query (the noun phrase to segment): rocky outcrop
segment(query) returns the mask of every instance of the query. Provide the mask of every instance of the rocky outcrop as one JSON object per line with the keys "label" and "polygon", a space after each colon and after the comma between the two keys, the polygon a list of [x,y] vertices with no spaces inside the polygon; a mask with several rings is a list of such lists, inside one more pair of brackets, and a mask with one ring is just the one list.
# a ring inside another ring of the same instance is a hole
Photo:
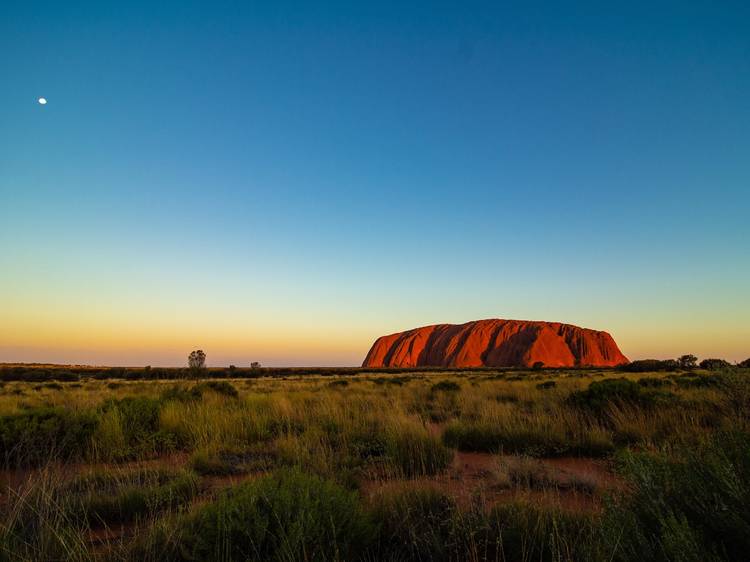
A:
{"label": "rocky outcrop", "polygon": [[469,322],[464,324],[441,324],[423,327],[380,337],[375,341],[363,363],[363,367],[420,367],[424,366],[447,367],[530,367],[540,363],[546,367],[578,367],[582,366],[611,367],[626,363],[628,359],[621,353],[612,336],[608,333],[555,322],[490,319]]}

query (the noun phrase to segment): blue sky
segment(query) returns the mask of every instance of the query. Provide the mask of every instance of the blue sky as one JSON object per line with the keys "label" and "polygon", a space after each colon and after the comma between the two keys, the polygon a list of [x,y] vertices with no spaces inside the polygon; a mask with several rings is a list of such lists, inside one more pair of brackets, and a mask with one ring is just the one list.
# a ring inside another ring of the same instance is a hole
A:
{"label": "blue sky", "polygon": [[750,7],[742,3],[555,3],[267,4],[207,2],[55,3],[3,3],[0,11],[0,292],[7,318],[0,328],[0,360],[136,364],[181,364],[192,347],[204,347],[212,364],[258,360],[270,365],[357,364],[376,336],[425,324],[497,317],[562,321],[610,331],[628,357],[667,357],[686,352],[740,359],[750,356],[750,229],[747,218],[750,195]]}

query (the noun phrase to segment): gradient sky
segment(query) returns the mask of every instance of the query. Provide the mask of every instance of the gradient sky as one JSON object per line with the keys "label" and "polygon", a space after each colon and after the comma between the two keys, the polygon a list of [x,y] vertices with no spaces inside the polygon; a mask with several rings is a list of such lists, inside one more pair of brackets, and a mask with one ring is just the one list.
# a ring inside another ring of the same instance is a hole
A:
{"label": "gradient sky", "polygon": [[750,356],[750,6],[747,2],[425,3],[141,2],[5,2],[0,13],[0,360],[133,365],[181,365],[192,348],[204,348],[210,365],[352,365],[360,363],[376,336],[422,325],[495,317],[560,321],[609,331],[630,359],[691,353],[737,360]]}

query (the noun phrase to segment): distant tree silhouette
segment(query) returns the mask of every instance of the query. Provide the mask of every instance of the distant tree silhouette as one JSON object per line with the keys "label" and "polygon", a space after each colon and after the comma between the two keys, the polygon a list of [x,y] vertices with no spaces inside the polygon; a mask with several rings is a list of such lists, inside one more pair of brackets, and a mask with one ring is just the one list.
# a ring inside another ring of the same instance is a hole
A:
{"label": "distant tree silhouette", "polygon": [[713,358],[707,358],[700,362],[699,366],[703,369],[712,370],[716,370],[724,368],[731,367],[730,363],[723,359]]}
{"label": "distant tree silhouette", "polygon": [[257,369],[261,368],[261,363],[256,361],[255,362],[251,362],[250,367],[253,369]]}
{"label": "distant tree silhouette", "polygon": [[691,354],[687,354],[679,357],[677,361],[682,369],[694,369],[697,365],[697,357]]}
{"label": "distant tree silhouette", "polygon": [[747,359],[739,363],[738,364],[739,367],[746,368],[750,368],[750,358]]}
{"label": "distant tree silhouette", "polygon": [[188,363],[189,369],[191,373],[194,377],[198,377],[200,375],[201,371],[205,369],[206,353],[202,350],[195,350],[190,353],[188,359]]}

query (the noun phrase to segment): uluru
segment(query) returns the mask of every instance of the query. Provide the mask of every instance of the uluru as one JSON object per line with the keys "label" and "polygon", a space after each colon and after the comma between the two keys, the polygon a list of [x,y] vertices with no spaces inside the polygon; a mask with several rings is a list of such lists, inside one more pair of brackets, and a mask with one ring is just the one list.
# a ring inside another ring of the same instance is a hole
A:
{"label": "uluru", "polygon": [[541,365],[545,367],[614,367],[628,362],[609,333],[556,322],[497,319],[487,319],[458,324],[439,324],[417,328],[380,337],[374,342],[363,363],[363,367],[530,367]]}

